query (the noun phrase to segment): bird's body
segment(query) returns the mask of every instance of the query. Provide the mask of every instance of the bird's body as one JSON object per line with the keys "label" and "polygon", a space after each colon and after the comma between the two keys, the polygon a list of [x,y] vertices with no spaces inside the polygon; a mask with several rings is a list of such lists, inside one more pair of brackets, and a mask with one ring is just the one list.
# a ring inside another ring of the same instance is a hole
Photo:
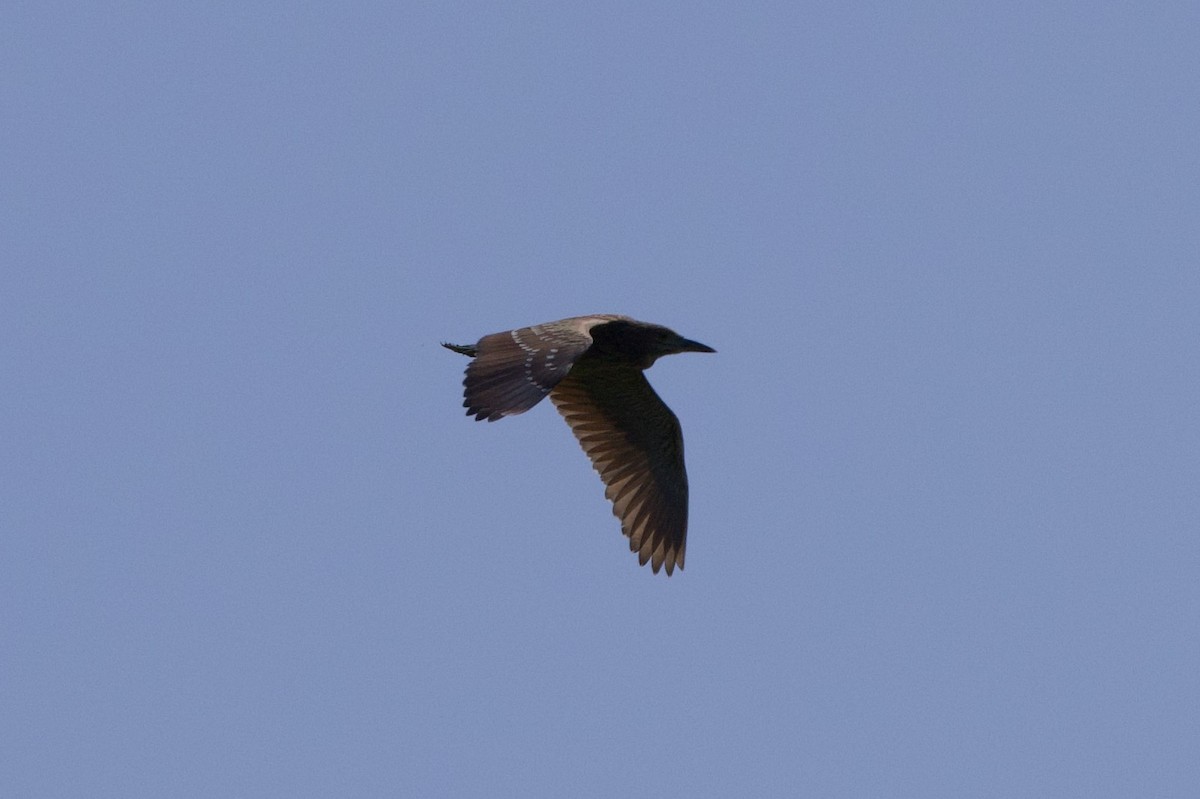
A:
{"label": "bird's body", "polygon": [[661,356],[679,352],[714,352],[710,347],[683,338],[667,328],[616,315],[594,315],[566,319],[485,336],[474,346],[444,344],[447,348],[472,357],[464,381],[464,408],[478,420],[492,421],[530,409],[548,395],[568,423],[606,485],[606,493],[641,564],[650,562],[655,573],[664,565],[668,574],[684,565],[687,522],[687,483],[681,429],[675,416],[653,390],[642,372]]}

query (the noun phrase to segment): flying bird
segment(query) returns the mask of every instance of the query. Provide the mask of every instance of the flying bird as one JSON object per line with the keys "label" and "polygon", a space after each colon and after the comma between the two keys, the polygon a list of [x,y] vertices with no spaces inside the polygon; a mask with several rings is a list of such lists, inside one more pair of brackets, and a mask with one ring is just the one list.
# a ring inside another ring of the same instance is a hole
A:
{"label": "flying bird", "polygon": [[683,352],[716,352],[709,346],[684,338],[668,328],[618,315],[604,314],[569,318],[485,336],[474,345],[442,344],[449,349],[474,358],[466,369],[463,407],[478,420],[492,421],[529,410],[548,395],[572,430],[606,486],[606,495],[641,565],[650,562],[655,574],[664,566],[668,575],[684,565],[687,522],[688,493],[681,428],[675,415],[656,394],[643,374],[660,356]]}

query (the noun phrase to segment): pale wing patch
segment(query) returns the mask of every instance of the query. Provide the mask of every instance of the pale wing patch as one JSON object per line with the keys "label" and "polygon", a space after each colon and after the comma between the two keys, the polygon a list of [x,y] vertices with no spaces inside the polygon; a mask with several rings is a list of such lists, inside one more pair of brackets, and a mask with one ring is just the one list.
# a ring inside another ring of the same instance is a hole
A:
{"label": "pale wing patch", "polygon": [[585,317],[576,317],[484,336],[477,344],[475,358],[467,367],[464,382],[464,407],[478,420],[494,421],[505,416],[523,413],[541,401],[567,373],[592,344],[590,329],[596,325],[624,318],[616,315],[596,315]]}

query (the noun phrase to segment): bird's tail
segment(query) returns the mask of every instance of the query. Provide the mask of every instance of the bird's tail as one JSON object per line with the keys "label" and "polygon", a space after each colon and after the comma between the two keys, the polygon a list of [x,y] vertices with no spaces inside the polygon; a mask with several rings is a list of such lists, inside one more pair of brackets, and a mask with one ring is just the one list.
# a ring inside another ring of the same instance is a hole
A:
{"label": "bird's tail", "polygon": [[477,353],[477,350],[475,346],[465,345],[458,345],[442,342],[442,346],[455,352],[471,357],[476,357]]}

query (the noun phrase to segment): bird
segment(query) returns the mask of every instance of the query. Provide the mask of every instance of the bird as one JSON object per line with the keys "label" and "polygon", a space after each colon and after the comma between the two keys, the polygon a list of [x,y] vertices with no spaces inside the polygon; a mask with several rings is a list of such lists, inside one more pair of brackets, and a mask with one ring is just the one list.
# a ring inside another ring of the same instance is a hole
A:
{"label": "bird", "polygon": [[684,567],[688,510],[688,490],[681,428],[676,416],[656,394],[643,372],[664,355],[686,352],[714,353],[714,348],[686,338],[665,327],[612,313],[569,318],[487,335],[471,346],[442,343],[444,347],[473,359],[465,370],[463,406],[468,416],[491,422],[527,411],[548,396],[567,423],[605,485],[607,499],[642,567],[648,562],[656,575],[664,566],[668,576]]}

